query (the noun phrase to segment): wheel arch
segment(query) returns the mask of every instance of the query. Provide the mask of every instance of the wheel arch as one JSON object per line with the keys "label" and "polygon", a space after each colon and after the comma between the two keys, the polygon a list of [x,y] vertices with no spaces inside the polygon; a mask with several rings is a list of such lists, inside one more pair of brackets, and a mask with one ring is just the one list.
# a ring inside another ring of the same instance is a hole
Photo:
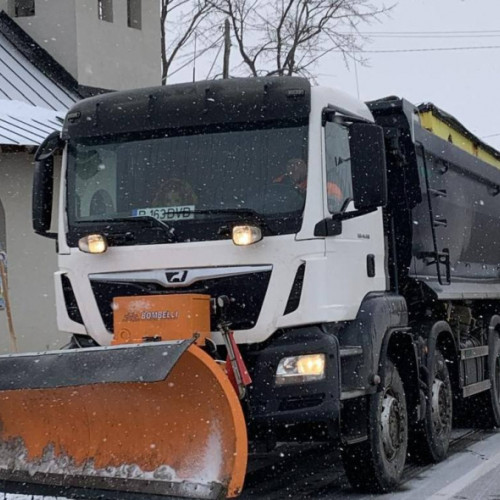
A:
{"label": "wheel arch", "polygon": [[458,352],[458,348],[451,327],[447,321],[442,320],[434,323],[430,328],[427,335],[427,346],[426,367],[433,366],[436,350],[439,350],[443,355],[449,371],[452,385],[453,392],[458,395],[460,386],[460,366]]}

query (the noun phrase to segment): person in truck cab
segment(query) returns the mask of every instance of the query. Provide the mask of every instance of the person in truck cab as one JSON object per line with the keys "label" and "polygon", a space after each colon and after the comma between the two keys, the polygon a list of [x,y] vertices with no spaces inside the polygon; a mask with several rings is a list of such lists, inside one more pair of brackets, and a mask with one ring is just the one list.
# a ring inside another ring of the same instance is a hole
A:
{"label": "person in truck cab", "polygon": [[196,205],[198,198],[192,186],[187,182],[178,178],[171,178],[164,181],[155,195],[152,202],[152,207],[166,207],[177,206]]}
{"label": "person in truck cab", "polygon": [[[282,184],[291,183],[299,193],[305,196],[307,185],[307,165],[306,161],[300,158],[295,158],[288,161],[286,171],[281,175],[273,180],[273,183]],[[327,195],[329,199],[334,198],[341,203],[344,197],[341,188],[334,182],[328,179],[327,186]]]}

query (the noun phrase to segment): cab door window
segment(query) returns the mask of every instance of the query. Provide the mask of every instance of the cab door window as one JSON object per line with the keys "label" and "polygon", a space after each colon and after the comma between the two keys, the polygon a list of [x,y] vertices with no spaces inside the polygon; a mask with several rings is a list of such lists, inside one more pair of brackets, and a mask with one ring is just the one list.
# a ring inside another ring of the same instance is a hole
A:
{"label": "cab door window", "polygon": [[328,209],[330,213],[336,213],[340,212],[352,197],[352,188],[351,165],[348,129],[344,126],[328,121],[325,125],[325,138],[326,190]]}

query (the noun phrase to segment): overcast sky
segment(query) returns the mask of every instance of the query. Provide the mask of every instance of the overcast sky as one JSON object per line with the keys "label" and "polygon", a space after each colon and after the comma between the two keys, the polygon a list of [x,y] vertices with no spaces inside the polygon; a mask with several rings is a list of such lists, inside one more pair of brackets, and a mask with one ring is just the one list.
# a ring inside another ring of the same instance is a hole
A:
{"label": "overcast sky", "polygon": [[[415,104],[429,101],[455,116],[472,132],[481,138],[497,134],[484,140],[500,150],[500,0],[399,0],[390,17],[383,19],[380,24],[374,24],[363,30],[378,33],[364,49],[369,50],[403,50],[495,46],[490,49],[381,53],[367,53],[369,66],[357,66],[360,97],[365,101],[389,95],[397,95],[406,98]],[[357,94],[356,80],[354,68],[346,69],[338,55],[332,55],[325,58],[318,70],[320,84],[339,88],[353,94]],[[419,37],[408,37],[399,32],[441,32],[441,34],[428,33]],[[380,32],[392,32],[391,37],[379,36]],[[475,31],[467,36],[463,33],[442,33]]]}
{"label": "overcast sky", "polygon": [[[371,42],[365,46],[365,51],[408,50],[413,52],[364,53],[369,60],[367,67],[357,65],[359,92],[361,100],[370,100],[391,95],[404,97],[415,104],[431,102],[456,117],[472,132],[500,150],[500,101],[498,89],[500,84],[500,0],[398,0],[394,0],[395,6],[390,17],[383,17],[380,22],[359,29],[374,32]],[[358,92],[354,65],[346,68],[342,58],[337,54],[328,54],[316,68],[319,84],[338,88],[356,96]],[[196,79],[205,79],[213,60],[213,55],[197,61]],[[191,80],[193,68],[187,68],[171,78],[170,83]],[[494,49],[412,51],[420,49],[462,48],[495,45]],[[211,75],[220,72],[220,64],[216,64]],[[237,58],[236,48],[233,44],[232,58]],[[381,0],[371,0],[376,4],[381,4]]]}

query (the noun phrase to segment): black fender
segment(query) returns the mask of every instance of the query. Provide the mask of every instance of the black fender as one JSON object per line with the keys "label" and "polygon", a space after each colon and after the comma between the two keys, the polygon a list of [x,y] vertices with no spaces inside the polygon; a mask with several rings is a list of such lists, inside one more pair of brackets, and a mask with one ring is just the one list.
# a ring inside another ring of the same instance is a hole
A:
{"label": "black fender", "polygon": [[[381,386],[381,367],[383,367],[389,341],[393,334],[408,330],[408,311],[406,301],[402,296],[388,292],[373,292],[364,297],[355,320],[348,322],[338,333],[341,362],[342,405],[341,430],[343,442],[353,444],[367,439],[368,434],[366,414],[368,398],[360,396],[374,394]],[[343,355],[343,350],[349,351],[352,347],[361,349],[357,355]],[[405,333],[405,345],[411,348],[412,340],[410,335]]]}
{"label": "black fender", "polygon": [[354,346],[361,347],[362,353],[358,356],[346,357],[342,358],[342,391],[348,391],[353,388],[368,388],[368,392],[375,391],[374,380],[380,370],[380,358],[383,348],[383,344],[388,332],[404,330],[408,327],[408,311],[406,301],[403,296],[388,292],[371,292],[363,299],[355,319],[346,324],[338,334],[340,351],[342,357],[342,349]]}
{"label": "black fender", "polygon": [[453,332],[448,322],[443,320],[439,320],[441,321],[425,323],[419,328],[418,332],[425,341],[426,348],[422,353],[422,365],[423,370],[422,379],[427,387],[430,383],[429,376],[431,366],[433,366],[436,350],[439,347],[448,362],[447,362],[452,380],[457,388],[459,384],[459,359],[457,355],[457,347]]}
{"label": "black fender", "polygon": [[378,374],[380,378],[380,382],[377,389],[381,390],[385,385],[386,372],[385,374],[386,361],[389,357],[397,368],[403,382],[406,396],[409,422],[416,422],[421,418],[422,412],[417,410],[423,406],[423,395],[420,390],[421,385],[420,380],[420,359],[414,337],[410,329],[393,329],[387,331],[384,337],[380,354]]}
{"label": "black fender", "polygon": [[[436,350],[438,342],[438,337],[441,335],[445,335],[446,338],[450,339],[453,345],[456,349],[455,339],[454,339],[452,330],[448,322],[442,320],[432,324],[429,333],[426,339],[428,352],[427,353],[425,366],[428,368],[433,365]],[[441,337],[440,344],[442,344],[441,339],[444,337]]]}

